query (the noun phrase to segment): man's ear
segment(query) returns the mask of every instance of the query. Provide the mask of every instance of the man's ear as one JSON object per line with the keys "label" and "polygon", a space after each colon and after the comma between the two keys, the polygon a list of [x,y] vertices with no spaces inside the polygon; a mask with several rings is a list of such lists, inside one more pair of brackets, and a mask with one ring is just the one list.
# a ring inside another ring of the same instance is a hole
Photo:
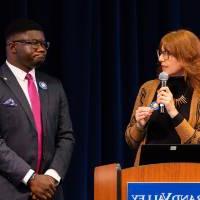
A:
{"label": "man's ear", "polygon": [[15,54],[16,52],[16,46],[15,42],[8,42],[7,45],[7,50]]}

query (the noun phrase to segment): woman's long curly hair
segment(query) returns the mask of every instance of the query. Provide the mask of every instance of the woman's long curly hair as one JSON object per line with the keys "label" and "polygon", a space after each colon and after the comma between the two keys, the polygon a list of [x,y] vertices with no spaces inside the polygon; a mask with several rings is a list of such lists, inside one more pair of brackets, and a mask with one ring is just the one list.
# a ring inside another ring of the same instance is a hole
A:
{"label": "woman's long curly hair", "polygon": [[182,68],[183,66],[186,81],[187,81],[192,88],[199,89],[200,87],[200,43],[199,39],[195,34],[190,31],[182,29],[179,30],[175,31],[174,31],[164,35],[160,42],[159,48],[161,49],[162,48],[167,51],[172,55],[179,61],[182,63]]}

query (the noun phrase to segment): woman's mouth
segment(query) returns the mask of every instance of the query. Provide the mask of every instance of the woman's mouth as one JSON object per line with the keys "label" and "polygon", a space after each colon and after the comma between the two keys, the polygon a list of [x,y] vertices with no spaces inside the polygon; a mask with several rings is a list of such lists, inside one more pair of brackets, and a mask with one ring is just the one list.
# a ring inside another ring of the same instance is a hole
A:
{"label": "woman's mouth", "polygon": [[167,66],[165,65],[161,65],[162,68],[167,68]]}

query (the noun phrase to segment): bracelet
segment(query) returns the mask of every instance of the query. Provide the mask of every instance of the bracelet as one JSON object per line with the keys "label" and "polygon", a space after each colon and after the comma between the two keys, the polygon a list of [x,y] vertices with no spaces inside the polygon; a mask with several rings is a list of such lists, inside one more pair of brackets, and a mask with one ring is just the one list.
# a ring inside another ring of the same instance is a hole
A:
{"label": "bracelet", "polygon": [[36,175],[36,173],[33,173],[29,180],[30,181],[35,179]]}
{"label": "bracelet", "polygon": [[29,179],[27,183],[27,185],[30,185],[31,181],[35,179],[36,175],[35,171]]}

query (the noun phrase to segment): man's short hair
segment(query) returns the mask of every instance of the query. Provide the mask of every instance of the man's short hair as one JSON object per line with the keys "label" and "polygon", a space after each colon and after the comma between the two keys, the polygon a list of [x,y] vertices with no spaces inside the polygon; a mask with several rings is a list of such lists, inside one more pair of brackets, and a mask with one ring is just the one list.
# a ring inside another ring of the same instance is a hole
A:
{"label": "man's short hair", "polygon": [[11,36],[17,33],[20,33],[31,30],[35,30],[42,31],[43,33],[43,29],[41,25],[32,20],[28,19],[17,19],[15,20],[8,25],[5,31],[5,38],[6,40]]}

